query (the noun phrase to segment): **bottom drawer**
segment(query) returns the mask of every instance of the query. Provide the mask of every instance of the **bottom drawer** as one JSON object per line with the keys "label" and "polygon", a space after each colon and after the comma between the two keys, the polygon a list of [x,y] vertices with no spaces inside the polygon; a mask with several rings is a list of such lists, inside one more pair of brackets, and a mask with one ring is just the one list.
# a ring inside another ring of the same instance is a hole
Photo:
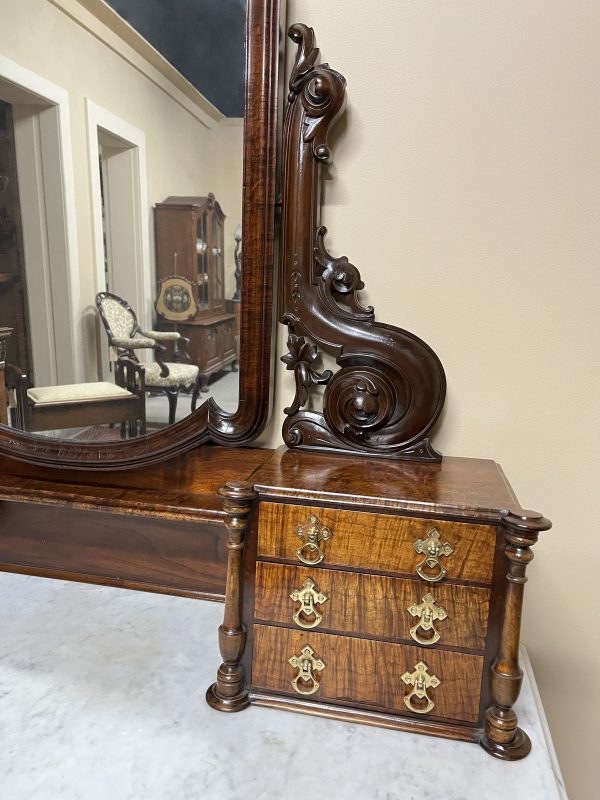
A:
{"label": "bottom drawer", "polygon": [[[478,721],[484,657],[440,650],[432,650],[400,644],[326,634],[309,633],[285,628],[255,625],[252,676],[252,688],[316,700],[348,703],[386,712],[419,716],[431,716],[473,723]],[[298,690],[291,684],[301,670],[303,660],[313,677],[297,680]],[[419,696],[417,689],[424,681],[426,696]],[[427,670],[417,671],[419,662],[426,664]],[[307,645],[311,648],[312,654],[301,655]],[[322,663],[316,668],[312,668],[311,658]],[[298,657],[295,666],[288,661],[291,657]],[[414,712],[406,705],[405,698],[409,700]],[[430,682],[434,675],[437,681]]]}

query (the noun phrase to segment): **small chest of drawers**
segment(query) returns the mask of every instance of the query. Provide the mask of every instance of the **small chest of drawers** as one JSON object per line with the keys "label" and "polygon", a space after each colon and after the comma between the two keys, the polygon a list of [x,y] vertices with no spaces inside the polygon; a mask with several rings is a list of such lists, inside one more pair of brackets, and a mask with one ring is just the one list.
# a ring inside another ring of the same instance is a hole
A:
{"label": "small chest of drawers", "polygon": [[495,462],[447,458],[441,465],[396,463],[288,452],[277,454],[256,476],[254,485],[230,484],[223,490],[230,531],[230,565],[225,620],[220,632],[224,661],[215,684],[207,693],[210,704],[221,710],[235,710],[253,703],[481,743],[491,754],[510,760],[529,752],[529,739],[518,727],[512,707],[521,683],[517,651],[525,569],[539,531],[549,528],[548,520],[521,509]]}

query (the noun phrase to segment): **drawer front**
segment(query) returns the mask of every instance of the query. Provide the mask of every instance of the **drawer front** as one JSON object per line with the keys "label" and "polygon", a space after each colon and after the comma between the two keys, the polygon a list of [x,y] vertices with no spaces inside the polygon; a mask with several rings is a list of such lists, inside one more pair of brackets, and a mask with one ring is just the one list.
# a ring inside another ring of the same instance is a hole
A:
{"label": "drawer front", "polygon": [[[428,544],[448,545],[452,552],[448,554],[440,553],[434,565],[423,564],[420,571],[430,579],[430,585],[434,586],[446,578],[486,583],[491,583],[497,529],[493,526],[404,517],[324,508],[268,503],[262,503],[260,507],[258,541],[258,557],[277,558],[301,564],[301,556],[307,560],[323,566],[344,566],[374,571],[407,574],[418,577],[417,570],[426,558]],[[318,551],[306,543],[311,529],[317,530],[317,538],[324,533],[324,537],[317,542]],[[302,538],[297,534],[300,527],[303,532]],[[415,550],[416,543],[421,552]]]}
{"label": "drawer front", "polygon": [[[428,716],[473,723],[478,722],[484,656],[415,647],[407,645],[265,626],[255,624],[252,676],[252,687],[308,700],[350,703],[385,712],[424,718]],[[298,677],[303,665],[307,664],[310,657],[316,661],[317,668],[309,670],[312,677],[307,680]],[[424,680],[426,696],[419,697],[415,693],[420,677]],[[412,707],[421,711],[413,711],[406,704],[405,697]],[[303,651],[307,645],[312,649],[308,653]],[[293,687],[294,678],[300,691]],[[288,660],[295,657],[295,666]],[[422,663],[427,669],[417,669]]]}
{"label": "drawer front", "polygon": [[[490,590],[451,584],[429,586],[419,579],[404,579],[336,570],[289,566],[258,561],[256,576],[255,617],[258,621],[278,623],[312,630],[317,628],[367,636],[422,642],[480,650],[484,650],[489,610]],[[319,602],[318,594],[324,595],[327,599]],[[307,580],[313,583],[313,587],[304,585]],[[423,602],[429,595],[434,601]],[[430,626],[426,620],[432,616]]]}
{"label": "drawer front", "polygon": [[224,359],[236,355],[235,340],[235,319],[230,319],[221,324],[219,331],[221,346],[221,354]]}

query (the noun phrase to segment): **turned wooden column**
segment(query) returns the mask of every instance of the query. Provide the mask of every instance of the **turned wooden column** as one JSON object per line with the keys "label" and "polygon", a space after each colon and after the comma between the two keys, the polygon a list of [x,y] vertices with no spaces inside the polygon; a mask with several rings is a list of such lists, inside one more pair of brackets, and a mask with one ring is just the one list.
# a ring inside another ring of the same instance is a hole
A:
{"label": "turned wooden column", "polygon": [[249,522],[248,518],[253,506],[256,494],[252,485],[241,481],[231,481],[219,490],[219,494],[224,498],[223,507],[228,516],[226,524],[228,529],[228,556],[226,597],[223,623],[219,628],[219,645],[223,662],[217,671],[217,681],[207,690],[206,699],[210,706],[220,711],[233,712],[246,708],[249,704],[244,671],[240,662],[245,648],[246,640],[246,631],[242,623],[243,553],[246,532]]}
{"label": "turned wooden column", "polygon": [[491,693],[493,703],[486,712],[484,733],[481,742],[482,747],[492,755],[505,760],[515,760],[523,758],[530,752],[531,742],[527,734],[518,727],[517,717],[512,707],[519,696],[523,675],[518,659],[524,586],[527,580],[526,570],[534,555],[530,548],[536,543],[540,532],[550,529],[551,522],[536,512],[524,511],[522,516],[507,513],[502,519],[502,529],[506,543],[505,548],[508,570],[506,576],[508,582],[499,650],[491,669]]}

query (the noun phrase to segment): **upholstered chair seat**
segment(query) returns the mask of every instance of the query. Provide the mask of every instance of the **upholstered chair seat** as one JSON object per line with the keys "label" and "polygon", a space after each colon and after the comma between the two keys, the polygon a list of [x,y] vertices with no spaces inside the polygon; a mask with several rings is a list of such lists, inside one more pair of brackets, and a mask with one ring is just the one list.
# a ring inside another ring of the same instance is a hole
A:
{"label": "upholstered chair seat", "polygon": [[30,402],[36,405],[61,404],[67,403],[72,404],[99,401],[114,398],[126,398],[131,396],[130,392],[126,389],[109,382],[92,382],[88,383],[73,384],[43,387],[35,387],[27,390],[27,397]]}
{"label": "upholstered chair seat", "polygon": [[147,390],[156,387],[164,388],[175,387],[183,387],[187,389],[192,388],[198,379],[199,371],[198,366],[189,364],[168,362],[163,365],[168,369],[168,375],[163,377],[161,374],[161,365],[155,362],[145,365],[145,382]]}
{"label": "upholstered chair seat", "polygon": [[[176,349],[175,356],[180,355],[187,357],[180,344],[188,341],[176,331],[164,331],[146,330],[141,327],[133,310],[124,299],[103,291],[96,296],[96,304],[107,333],[111,347],[117,351],[117,364],[125,360],[138,362],[143,382],[142,391],[157,391],[166,393],[169,404],[169,424],[174,423],[179,390],[192,390],[192,411],[195,410],[199,392],[199,367],[185,362],[165,362],[160,355],[166,351],[165,343],[173,343]],[[153,349],[155,361],[149,363],[140,363],[134,351]]]}

